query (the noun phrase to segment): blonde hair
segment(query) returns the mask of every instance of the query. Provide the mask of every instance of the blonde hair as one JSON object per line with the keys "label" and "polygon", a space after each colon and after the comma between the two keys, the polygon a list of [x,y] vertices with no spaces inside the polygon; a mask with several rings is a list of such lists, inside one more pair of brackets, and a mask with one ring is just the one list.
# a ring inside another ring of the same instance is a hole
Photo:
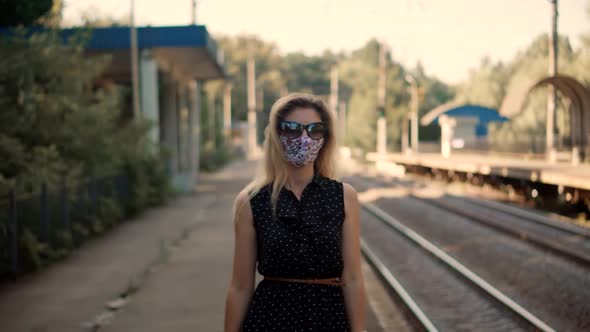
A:
{"label": "blonde hair", "polygon": [[336,137],[334,114],[326,106],[322,100],[310,94],[298,93],[292,93],[279,99],[273,104],[269,116],[269,123],[264,130],[265,138],[263,144],[263,155],[257,166],[257,172],[254,178],[243,190],[248,200],[255,196],[266,185],[273,183],[271,193],[271,207],[273,215],[276,215],[276,208],[280,190],[285,184],[288,176],[287,163],[283,156],[283,150],[279,138],[279,123],[291,112],[297,108],[311,108],[317,111],[321,119],[327,126],[327,130],[324,136],[324,143],[314,163],[314,173],[330,178],[336,178],[337,174],[336,161],[338,147]]}

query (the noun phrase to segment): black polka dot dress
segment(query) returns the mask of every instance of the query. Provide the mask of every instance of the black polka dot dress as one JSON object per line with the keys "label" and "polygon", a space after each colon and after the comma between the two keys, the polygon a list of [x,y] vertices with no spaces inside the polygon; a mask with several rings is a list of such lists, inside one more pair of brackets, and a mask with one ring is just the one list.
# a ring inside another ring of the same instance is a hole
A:
{"label": "black polka dot dress", "polygon": [[[300,201],[290,189],[283,188],[278,197],[276,218],[272,218],[270,199],[271,184],[264,187],[250,200],[257,237],[257,270],[262,276],[305,279],[340,277],[343,269],[342,248],[342,226],[344,219],[344,207],[343,186],[341,182],[316,174],[303,191]],[[268,280],[262,280],[258,285],[249,303],[245,318],[242,323],[242,332],[265,331],[350,331],[349,321],[346,311],[342,287],[334,285],[314,284]]]}

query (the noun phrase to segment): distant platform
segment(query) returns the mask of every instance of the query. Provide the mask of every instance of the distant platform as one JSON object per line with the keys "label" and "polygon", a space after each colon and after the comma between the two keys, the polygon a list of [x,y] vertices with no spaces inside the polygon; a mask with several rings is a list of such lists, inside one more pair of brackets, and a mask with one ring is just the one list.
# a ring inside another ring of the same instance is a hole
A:
{"label": "distant platform", "polygon": [[494,175],[502,177],[529,181],[590,191],[590,164],[575,165],[564,163],[551,163],[540,160],[528,160],[484,155],[468,154],[455,154],[448,158],[444,158],[440,154],[432,153],[408,154],[409,155],[391,153],[380,157],[375,153],[370,153],[367,157],[371,161],[384,160],[403,165],[419,166],[428,168],[484,175]]}

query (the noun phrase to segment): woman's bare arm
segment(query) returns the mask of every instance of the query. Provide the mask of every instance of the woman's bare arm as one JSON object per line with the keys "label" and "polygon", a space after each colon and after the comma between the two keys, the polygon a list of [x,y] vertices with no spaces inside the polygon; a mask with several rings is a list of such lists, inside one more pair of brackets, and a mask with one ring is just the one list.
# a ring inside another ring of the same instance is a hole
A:
{"label": "woman's bare arm", "polygon": [[361,268],[360,233],[360,205],[356,190],[349,184],[343,182],[344,192],[345,218],[343,228],[343,256],[344,266],[342,278],[346,284],[343,289],[348,315],[351,325],[351,332],[363,332],[365,328],[365,311],[366,299],[364,281]]}
{"label": "woman's bare arm", "polygon": [[245,316],[248,304],[254,290],[256,261],[256,236],[250,203],[246,194],[243,190],[236,198],[235,205],[234,224],[235,238],[234,247],[233,270],[230,284],[228,288],[225,309],[224,332],[239,332],[241,323]]}

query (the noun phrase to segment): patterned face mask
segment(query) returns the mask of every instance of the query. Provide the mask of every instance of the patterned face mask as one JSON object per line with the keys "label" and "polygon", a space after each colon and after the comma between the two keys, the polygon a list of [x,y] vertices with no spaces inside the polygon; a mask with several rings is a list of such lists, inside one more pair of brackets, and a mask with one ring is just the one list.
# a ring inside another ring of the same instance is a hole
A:
{"label": "patterned face mask", "polygon": [[281,135],[279,138],[283,149],[285,158],[288,162],[297,167],[301,167],[315,160],[324,142],[324,138],[317,140],[315,140],[307,136],[301,136],[297,138],[290,138]]}

